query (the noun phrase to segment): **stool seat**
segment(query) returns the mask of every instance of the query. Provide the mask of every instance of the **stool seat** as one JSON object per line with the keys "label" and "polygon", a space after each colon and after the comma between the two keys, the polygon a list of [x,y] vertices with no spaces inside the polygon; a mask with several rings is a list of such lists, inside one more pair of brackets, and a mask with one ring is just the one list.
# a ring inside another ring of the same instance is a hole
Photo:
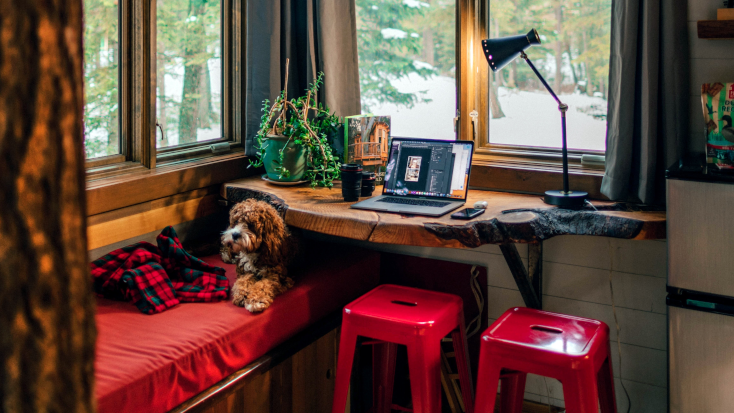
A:
{"label": "stool seat", "polygon": [[603,326],[602,322],[595,320],[566,315],[532,310],[525,308],[516,308],[505,317],[499,319],[483,334],[483,338],[495,340],[499,346],[506,342],[512,346],[525,345],[551,353],[561,353],[569,355],[582,355],[588,353],[590,341]]}
{"label": "stool seat", "polygon": [[515,380],[501,387],[501,413],[520,413],[527,372],[557,379],[563,384],[564,400],[567,413],[597,413],[601,407],[601,413],[616,413],[616,404],[610,354],[608,326],[601,321],[525,308],[512,308],[506,312],[482,334],[481,343],[476,405],[476,412],[493,412],[498,384],[502,374],[512,370],[518,375]]}
{"label": "stool seat", "polygon": [[393,285],[381,285],[344,307],[337,367],[335,392],[332,413],[343,413],[345,410],[354,355],[358,336],[374,339],[373,343],[373,413],[389,413],[394,407],[392,401],[397,344],[401,344],[407,347],[410,381],[414,413],[439,413],[441,409],[441,340],[451,333],[464,407],[467,413],[473,413],[473,391],[470,368],[468,363],[463,310],[463,303],[460,297],[449,294]]}
{"label": "stool seat", "polygon": [[[434,334],[443,337],[458,326],[459,316],[463,317],[463,303],[460,297],[450,294],[394,285],[385,284],[378,287],[349,304],[344,309],[344,316],[359,321],[363,335],[375,338],[382,336],[388,331],[398,330],[403,334],[416,335]],[[403,345],[405,340],[395,341]],[[371,336],[368,331],[372,330]]]}

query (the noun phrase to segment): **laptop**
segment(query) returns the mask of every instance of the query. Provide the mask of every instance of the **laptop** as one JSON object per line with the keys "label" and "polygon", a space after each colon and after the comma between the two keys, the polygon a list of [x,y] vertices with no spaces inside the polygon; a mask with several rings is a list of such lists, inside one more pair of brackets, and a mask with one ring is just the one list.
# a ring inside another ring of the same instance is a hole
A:
{"label": "laptop", "polygon": [[473,141],[453,141],[422,139],[394,138],[391,142],[382,195],[353,204],[350,208],[428,216],[441,216],[462,206],[466,203],[473,150]]}

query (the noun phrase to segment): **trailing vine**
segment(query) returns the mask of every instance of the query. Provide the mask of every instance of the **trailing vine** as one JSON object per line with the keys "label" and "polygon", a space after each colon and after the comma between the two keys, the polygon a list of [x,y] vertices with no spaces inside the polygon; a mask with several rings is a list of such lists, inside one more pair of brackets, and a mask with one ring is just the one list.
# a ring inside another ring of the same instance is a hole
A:
{"label": "trailing vine", "polygon": [[[305,95],[293,100],[287,100],[287,89],[283,90],[271,105],[267,98],[263,103],[260,127],[256,137],[255,147],[257,151],[256,159],[250,161],[250,166],[258,167],[262,166],[268,142],[268,135],[282,135],[288,138],[286,144],[279,152],[279,158],[275,161],[276,165],[275,171],[279,174],[279,179],[290,178],[290,172],[284,165],[284,151],[289,144],[302,145],[306,150],[306,169],[305,178],[309,181],[312,188],[319,186],[333,188],[333,179],[338,179],[340,175],[340,163],[334,153],[327,137],[336,132],[341,122],[337,116],[331,113],[328,106],[317,102],[317,93],[323,82],[323,72],[319,72],[318,76],[306,91]],[[286,65],[286,86],[288,74]]]}

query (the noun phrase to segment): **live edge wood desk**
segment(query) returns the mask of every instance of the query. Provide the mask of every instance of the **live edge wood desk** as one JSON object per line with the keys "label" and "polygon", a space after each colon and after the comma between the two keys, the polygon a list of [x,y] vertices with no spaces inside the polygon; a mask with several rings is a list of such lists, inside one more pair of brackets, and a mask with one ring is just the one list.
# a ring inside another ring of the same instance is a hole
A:
{"label": "live edge wood desk", "polygon": [[[268,201],[284,216],[286,225],[329,235],[378,243],[432,247],[475,248],[485,244],[499,244],[527,307],[542,308],[542,241],[558,235],[590,235],[639,240],[665,238],[665,211],[644,210],[623,204],[594,202],[597,212],[590,207],[579,210],[567,210],[545,205],[539,196],[477,190],[470,190],[467,202],[468,207],[481,200],[489,202],[485,213],[469,221],[450,220],[449,214],[438,218],[405,215],[350,209],[351,203],[344,202],[338,185],[333,189],[301,187],[285,187],[268,184],[255,176],[223,184],[222,196],[232,203],[251,198]],[[516,248],[515,243],[529,243],[529,264],[527,270]],[[380,195],[382,188],[377,186],[375,193]]]}

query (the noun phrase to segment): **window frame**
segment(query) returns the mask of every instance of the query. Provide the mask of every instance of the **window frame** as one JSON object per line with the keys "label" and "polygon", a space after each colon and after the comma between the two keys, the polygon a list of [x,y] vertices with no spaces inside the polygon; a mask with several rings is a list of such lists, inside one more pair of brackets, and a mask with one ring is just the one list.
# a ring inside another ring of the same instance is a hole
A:
{"label": "window frame", "polygon": [[[489,69],[479,43],[488,37],[489,2],[478,0],[457,0],[457,46],[456,50],[457,72],[457,103],[459,115],[457,137],[461,140],[475,140],[475,154],[473,162],[473,170],[490,169],[496,171],[502,169],[514,170],[514,173],[495,173],[493,177],[485,173],[473,174],[471,185],[486,188],[524,192],[540,192],[533,181],[535,175],[550,179],[562,173],[561,148],[554,148],[496,144],[489,143]],[[584,154],[605,155],[602,151],[568,149],[569,168],[572,184],[578,181],[580,185],[578,189],[587,191],[595,198],[605,198],[599,191],[604,171],[603,167],[582,165],[581,158]],[[477,115],[473,121],[471,116],[474,110]]]}
{"label": "window frame", "polygon": [[[156,120],[157,58],[156,53],[157,31],[156,20],[157,2],[149,0],[120,0],[119,17],[119,51],[120,59],[118,77],[120,117],[120,154],[89,159],[85,162],[89,181],[112,178],[118,180],[127,173],[133,173],[141,167],[151,169],[172,163],[191,162],[243,151],[241,108],[244,100],[244,91],[241,87],[244,74],[243,65],[245,30],[242,17],[246,0],[221,0],[222,108],[222,138],[203,142],[196,142],[160,149],[156,147]],[[213,154],[211,144],[229,142],[229,149]]]}
{"label": "window frame", "polygon": [[[223,17],[222,28],[222,66],[223,70],[222,109],[223,132],[228,134],[229,150],[215,154],[208,149],[212,141],[205,142],[197,146],[187,146],[164,154],[156,148],[155,123],[156,105],[156,41],[155,30],[156,2],[149,0],[120,0],[120,70],[119,74],[120,136],[120,154],[86,160],[87,184],[87,216],[92,216],[179,193],[220,184],[256,173],[248,168],[249,158],[244,154],[243,134],[244,128],[242,110],[246,93],[242,86],[247,72],[244,63],[247,28],[246,24],[247,0],[222,0]],[[230,116],[224,116],[225,110],[229,112]]]}

